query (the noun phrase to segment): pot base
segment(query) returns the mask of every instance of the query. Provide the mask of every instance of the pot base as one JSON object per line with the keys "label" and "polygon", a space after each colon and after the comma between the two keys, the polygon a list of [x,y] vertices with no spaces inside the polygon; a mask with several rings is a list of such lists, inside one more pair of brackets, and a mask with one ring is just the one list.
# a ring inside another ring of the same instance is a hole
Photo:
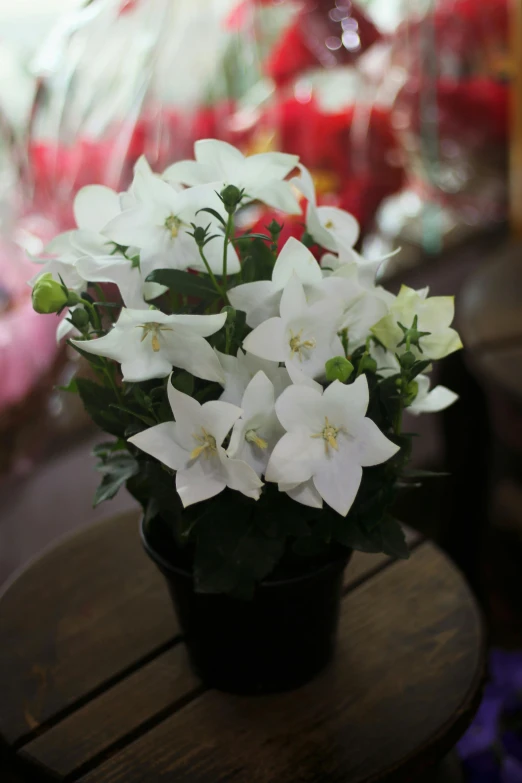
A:
{"label": "pot base", "polygon": [[169,563],[152,547],[150,537],[142,526],[142,538],[146,550],[164,575],[182,629],[193,669],[206,685],[228,692],[251,695],[289,690],[299,687],[319,673],[330,661],[334,652],[343,582],[343,574],[349,555],[326,564],[301,576],[275,582],[265,581],[259,585],[252,601],[243,601],[229,596],[195,593],[192,574]]}

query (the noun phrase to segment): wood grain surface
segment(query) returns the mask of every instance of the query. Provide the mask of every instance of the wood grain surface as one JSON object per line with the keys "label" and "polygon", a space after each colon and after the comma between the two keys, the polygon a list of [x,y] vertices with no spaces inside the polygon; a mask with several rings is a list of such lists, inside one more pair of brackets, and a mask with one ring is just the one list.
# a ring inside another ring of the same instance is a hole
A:
{"label": "wood grain surface", "polygon": [[461,575],[436,548],[412,538],[415,551],[410,561],[397,563],[379,555],[355,555],[347,571],[338,652],[333,665],[314,681],[293,693],[248,699],[204,690],[190,670],[165,587],[140,549],[136,516],[131,514],[100,524],[68,540],[38,560],[13,582],[0,600],[0,692],[7,694],[0,704],[0,733],[24,763],[48,780],[89,783],[219,783],[285,783],[329,781],[347,783],[380,780],[406,780],[442,757],[470,721],[478,698],[483,671],[481,619]]}

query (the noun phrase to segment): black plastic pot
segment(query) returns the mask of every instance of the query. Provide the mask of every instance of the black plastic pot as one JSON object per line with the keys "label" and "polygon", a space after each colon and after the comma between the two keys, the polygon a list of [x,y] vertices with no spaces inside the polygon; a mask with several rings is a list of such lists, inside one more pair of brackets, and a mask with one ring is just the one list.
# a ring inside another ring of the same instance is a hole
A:
{"label": "black plastic pot", "polygon": [[144,547],[165,578],[185,639],[193,669],[206,685],[230,692],[248,694],[276,692],[296,688],[311,679],[325,667],[333,655],[336,639],[344,570],[350,557],[349,552],[298,577],[273,581],[267,580],[259,585],[252,601],[244,601],[229,596],[195,593],[192,572],[169,561],[154,546],[153,538],[141,523],[141,534]]}

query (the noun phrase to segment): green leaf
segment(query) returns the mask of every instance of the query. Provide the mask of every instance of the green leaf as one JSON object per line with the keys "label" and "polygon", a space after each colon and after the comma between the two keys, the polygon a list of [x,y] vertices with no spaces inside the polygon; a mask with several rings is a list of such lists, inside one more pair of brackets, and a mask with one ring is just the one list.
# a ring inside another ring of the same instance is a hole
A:
{"label": "green leaf", "polygon": [[115,393],[112,389],[100,385],[88,379],[78,378],[77,383],[78,391],[87,412],[97,426],[114,436],[123,438],[125,433],[126,428],[129,424],[130,420],[128,416],[123,416],[112,407],[118,404],[118,400]]}
{"label": "green leaf", "polygon": [[218,220],[225,229],[226,229],[226,222],[222,216],[217,211],[212,208],[202,208],[195,214],[199,214],[201,212],[205,212],[210,214]]}
{"label": "green leaf", "polygon": [[269,247],[261,239],[255,239],[251,241],[240,242],[240,247],[244,248],[245,257],[242,266],[243,282],[251,282],[261,280],[271,280],[274,264],[274,257]]}
{"label": "green leaf", "polygon": [[57,386],[56,388],[61,391],[71,393],[78,393],[78,388],[76,380],[77,379],[73,377],[67,385],[65,385]]}
{"label": "green leaf", "polygon": [[256,584],[271,572],[282,555],[284,548],[284,540],[269,537],[253,523],[251,516],[251,506],[245,506],[245,512],[241,513],[241,506],[235,509],[235,513],[222,518],[222,512],[227,504],[219,504],[212,514],[207,514],[205,519],[199,522],[195,561],[195,582],[197,591],[203,593],[233,593],[236,597],[251,598]]}
{"label": "green leaf", "polygon": [[151,273],[147,278],[147,282],[154,282],[167,287],[177,293],[182,295],[198,297],[202,299],[211,300],[215,299],[218,295],[210,279],[210,278],[175,269],[159,269]]}
{"label": "green leaf", "polygon": [[264,241],[271,242],[272,238],[270,236],[258,233],[247,233],[247,234],[240,235],[239,240],[251,239],[259,239]]}
{"label": "green leaf", "polygon": [[116,403],[111,405],[111,407],[138,419],[146,425],[150,427],[154,426],[158,423],[156,420],[149,416],[144,415],[122,405]]}
{"label": "green leaf", "polygon": [[447,477],[451,475],[450,473],[446,472],[433,471],[425,470],[403,470],[401,474],[401,478],[408,479],[413,479],[434,478]]}
{"label": "green leaf", "polygon": [[131,478],[137,474],[139,470],[139,464],[130,454],[119,452],[111,457],[104,458],[102,462],[98,467],[98,470],[103,473],[103,478],[99,486],[96,491],[93,504],[95,507],[101,503],[114,497],[122,486]]}
{"label": "green leaf", "polygon": [[127,445],[125,440],[121,439],[118,439],[114,441],[105,442],[98,444],[92,449],[92,453],[94,457],[102,458],[117,451],[127,450]]}
{"label": "green leaf", "polygon": [[399,559],[408,559],[411,555],[408,547],[403,529],[399,522],[392,517],[388,515],[383,520],[380,526],[380,530],[382,545],[382,551],[386,554]]}
{"label": "green leaf", "polygon": [[190,396],[194,395],[193,394],[194,388],[194,377],[185,371],[181,371],[172,376],[171,382],[173,387],[179,391]]}
{"label": "green leaf", "polygon": [[67,344],[80,355],[89,362],[92,367],[96,369],[103,370],[105,366],[106,360],[103,358],[87,352],[75,345],[70,342],[70,340],[67,340]]}
{"label": "green leaf", "polygon": [[360,522],[349,518],[343,519],[341,524],[338,524],[335,533],[336,540],[344,545],[359,551],[370,553],[378,553],[382,552],[396,558],[407,559],[409,554],[403,530],[399,523],[391,517],[385,516],[378,525],[369,530]]}

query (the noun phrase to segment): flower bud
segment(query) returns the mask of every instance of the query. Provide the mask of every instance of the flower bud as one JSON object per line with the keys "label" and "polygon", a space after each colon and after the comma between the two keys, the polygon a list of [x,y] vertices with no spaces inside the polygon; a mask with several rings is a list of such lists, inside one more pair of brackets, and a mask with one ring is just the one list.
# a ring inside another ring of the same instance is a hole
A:
{"label": "flower bud", "polygon": [[75,327],[82,330],[89,324],[90,320],[88,314],[84,308],[78,308],[70,313],[70,319]]}
{"label": "flower bud", "polygon": [[325,365],[326,377],[327,381],[332,382],[338,379],[341,383],[345,383],[353,372],[354,368],[351,362],[346,357],[338,356],[327,361]]}
{"label": "flower bud", "polygon": [[67,304],[68,298],[68,291],[62,284],[54,280],[51,273],[45,273],[38,278],[32,290],[32,302],[34,310],[38,313],[43,314],[59,313]]}
{"label": "flower bud", "polygon": [[268,224],[267,228],[270,234],[273,238],[277,238],[281,232],[283,227],[282,225],[278,223],[274,218],[269,225]]}
{"label": "flower bud", "polygon": [[243,195],[243,191],[233,185],[228,185],[221,191],[220,195],[226,210],[229,214],[233,214],[236,210],[240,202]]}
{"label": "flower bud", "polygon": [[415,363],[416,359],[415,355],[411,351],[407,351],[400,357],[400,361],[401,367],[407,370],[411,369]]}
{"label": "flower bud", "polygon": [[237,313],[235,309],[231,306],[227,305],[222,308],[221,313],[227,313],[226,326],[231,326],[235,322]]}
{"label": "flower bud", "polygon": [[195,227],[193,236],[198,246],[204,246],[207,234],[207,230],[200,226]]}

